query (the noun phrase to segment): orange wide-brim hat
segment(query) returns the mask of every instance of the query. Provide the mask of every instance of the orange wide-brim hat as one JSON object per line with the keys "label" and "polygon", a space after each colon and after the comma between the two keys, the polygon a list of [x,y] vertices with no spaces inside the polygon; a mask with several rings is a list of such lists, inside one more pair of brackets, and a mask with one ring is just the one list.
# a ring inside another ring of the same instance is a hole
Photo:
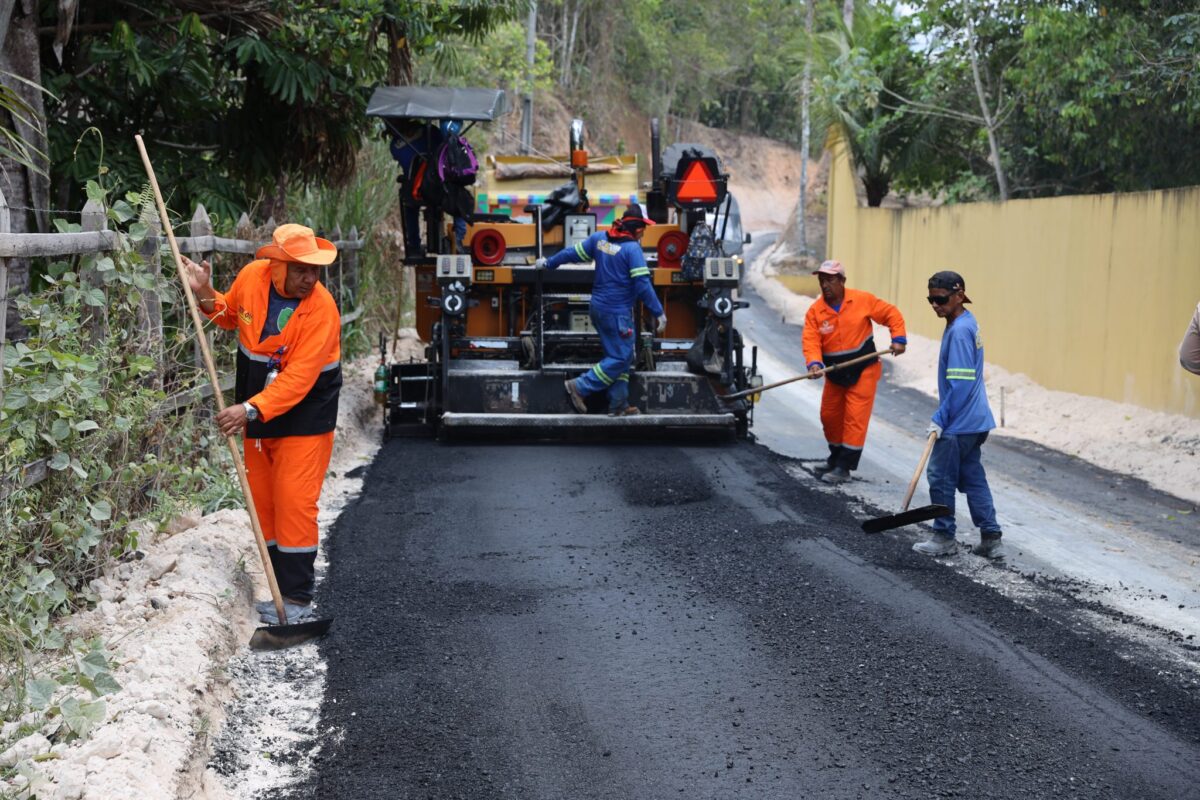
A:
{"label": "orange wide-brim hat", "polygon": [[316,236],[311,228],[297,224],[285,224],[276,228],[272,236],[272,243],[259,248],[255,256],[259,259],[272,259],[282,261],[322,266],[330,264],[337,258],[337,250],[332,242]]}

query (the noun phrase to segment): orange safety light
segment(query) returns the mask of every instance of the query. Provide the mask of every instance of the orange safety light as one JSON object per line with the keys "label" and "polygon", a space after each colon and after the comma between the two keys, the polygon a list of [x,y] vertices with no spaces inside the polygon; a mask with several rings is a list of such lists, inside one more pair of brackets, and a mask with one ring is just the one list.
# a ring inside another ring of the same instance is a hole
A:
{"label": "orange safety light", "polygon": [[718,194],[713,175],[706,163],[701,160],[695,160],[688,166],[675,194],[676,203],[717,203]]}
{"label": "orange safety light", "polygon": [[574,168],[586,168],[588,165],[588,154],[586,150],[576,149],[571,152],[571,166]]}

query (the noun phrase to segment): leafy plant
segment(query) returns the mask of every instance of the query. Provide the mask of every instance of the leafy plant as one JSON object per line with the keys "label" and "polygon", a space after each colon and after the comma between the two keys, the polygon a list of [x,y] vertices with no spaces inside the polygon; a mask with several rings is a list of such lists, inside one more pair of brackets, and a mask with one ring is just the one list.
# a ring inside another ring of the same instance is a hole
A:
{"label": "leafy plant", "polygon": [[[168,328],[160,346],[142,333],[150,301],[165,299],[169,318],[178,298],[144,253],[143,243],[150,232],[142,191],[114,199],[97,179],[87,183],[86,194],[103,208],[110,227],[117,230],[114,250],[51,263],[45,268],[43,290],[16,298],[29,338],[4,345],[5,390],[0,401],[0,474],[19,477],[27,464],[44,462],[47,479],[26,487],[6,480],[0,500],[0,680],[3,717],[9,719],[46,698],[41,664],[65,647],[61,632],[52,625],[55,616],[92,599],[86,585],[111,558],[138,548],[136,521],[163,522],[196,498],[213,506],[229,495],[229,472],[216,436],[189,412],[170,419],[161,407],[166,387],[188,388],[199,374],[190,361],[191,338]],[[98,697],[115,689],[97,646],[74,661],[72,682]],[[74,734],[85,735],[99,712],[95,697],[68,703],[57,711]],[[78,224],[58,221],[60,231],[78,230]]]}

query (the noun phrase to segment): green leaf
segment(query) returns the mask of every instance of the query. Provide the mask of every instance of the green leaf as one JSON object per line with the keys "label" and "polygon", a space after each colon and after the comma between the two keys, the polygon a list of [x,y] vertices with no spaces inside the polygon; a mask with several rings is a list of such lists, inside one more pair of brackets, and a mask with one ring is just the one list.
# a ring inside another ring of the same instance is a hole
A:
{"label": "green leaf", "polygon": [[134,243],[139,243],[145,239],[149,233],[149,229],[147,225],[141,222],[137,222],[130,225],[128,232],[129,239]]}
{"label": "green leaf", "polygon": [[95,649],[88,652],[80,661],[80,671],[89,678],[94,678],[98,675],[109,671],[109,666],[104,654],[101,650]]}
{"label": "green leaf", "polygon": [[99,429],[100,426],[93,420],[88,419],[79,422],[74,425],[75,430],[79,432],[84,432]]}
{"label": "green leaf", "polygon": [[53,439],[60,442],[70,436],[71,430],[71,425],[67,420],[60,418],[53,421],[51,428],[51,435]]}
{"label": "green leaf", "polygon": [[70,458],[68,454],[61,452],[57,452],[47,461],[47,465],[51,470],[60,471],[65,470],[70,464]]}
{"label": "green leaf", "polygon": [[101,203],[104,201],[106,193],[95,180],[88,180],[86,186],[86,192],[89,200]]}
{"label": "green leaf", "polygon": [[59,707],[65,724],[80,738],[85,738],[93,728],[104,721],[106,707],[103,700],[97,700],[90,702],[81,702],[78,698],[70,697],[63,701]]}
{"label": "green leaf", "polygon": [[112,506],[107,500],[101,500],[91,505],[89,514],[94,521],[106,521],[112,518]]}
{"label": "green leaf", "polygon": [[25,686],[27,702],[35,710],[41,710],[47,707],[59,685],[55,680],[45,678],[27,680]]}
{"label": "green leaf", "polygon": [[91,287],[81,294],[82,301],[87,305],[94,307],[100,307],[106,305],[106,298],[103,290],[98,287]]}
{"label": "green leaf", "polygon": [[115,679],[110,672],[106,671],[97,675],[94,679],[95,690],[98,695],[110,695],[120,691],[122,687]]}
{"label": "green leaf", "polygon": [[126,200],[118,200],[113,205],[109,212],[111,217],[118,223],[124,223],[136,216],[136,213]]}
{"label": "green leaf", "polygon": [[97,271],[101,272],[110,271],[115,269],[115,265],[112,258],[107,256],[105,256],[96,260],[94,267]]}

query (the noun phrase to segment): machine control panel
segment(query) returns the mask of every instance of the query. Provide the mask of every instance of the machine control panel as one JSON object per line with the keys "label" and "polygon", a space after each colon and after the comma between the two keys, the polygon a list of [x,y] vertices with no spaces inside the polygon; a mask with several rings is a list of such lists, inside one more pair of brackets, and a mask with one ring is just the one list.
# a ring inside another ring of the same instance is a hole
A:
{"label": "machine control panel", "polygon": [[564,216],[564,229],[565,233],[564,248],[572,248],[578,243],[583,242],[596,231],[597,220],[595,214],[569,214]]}
{"label": "machine control panel", "polygon": [[465,254],[457,254],[455,255],[438,255],[436,261],[436,277],[439,282],[460,281],[467,283],[472,282],[473,268],[470,256]]}
{"label": "machine control panel", "polygon": [[739,266],[734,258],[719,257],[705,259],[704,285],[714,287],[736,287],[739,282]]}

